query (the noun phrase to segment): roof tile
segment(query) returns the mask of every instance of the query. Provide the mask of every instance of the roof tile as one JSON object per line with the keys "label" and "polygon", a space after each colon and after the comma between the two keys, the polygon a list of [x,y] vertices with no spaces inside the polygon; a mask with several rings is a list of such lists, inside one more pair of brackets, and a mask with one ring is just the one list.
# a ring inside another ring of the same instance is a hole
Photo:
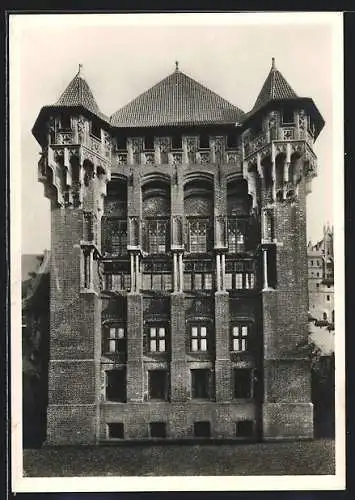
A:
{"label": "roof tile", "polygon": [[84,78],[81,73],[81,68],[79,71],[64,91],[56,103],[57,106],[82,106],[96,115],[102,118],[107,120],[107,117],[100,111],[92,92],[88,84]]}
{"label": "roof tile", "polygon": [[176,71],[143,93],[112,115],[110,119],[112,125],[116,127],[139,127],[162,126],[203,125],[218,123],[223,124],[234,124],[240,120],[244,112],[226,100],[177,69]]}
{"label": "roof tile", "polygon": [[280,72],[276,68],[274,58],[273,60],[271,69],[265,81],[254,105],[252,109],[248,114],[249,115],[254,113],[258,110],[264,106],[269,102],[273,100],[290,99],[297,98],[298,96]]}

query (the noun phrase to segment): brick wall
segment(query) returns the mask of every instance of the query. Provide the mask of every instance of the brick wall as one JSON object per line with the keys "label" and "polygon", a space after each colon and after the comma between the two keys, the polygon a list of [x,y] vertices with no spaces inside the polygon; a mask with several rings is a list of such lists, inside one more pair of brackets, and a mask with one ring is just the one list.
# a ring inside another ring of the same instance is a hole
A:
{"label": "brick wall", "polygon": [[[303,178],[298,187],[298,195],[295,202],[277,202],[274,209],[275,221],[277,285],[275,290],[263,291],[262,295],[263,311],[264,355],[264,368],[263,372],[264,384],[263,434],[264,438],[270,438],[283,436],[304,437],[311,437],[313,430],[313,423],[310,387],[310,363],[306,360],[299,346],[308,339],[308,294],[306,240],[305,183]],[[293,416],[287,414],[292,410]]]}
{"label": "brick wall", "polygon": [[196,402],[190,401],[186,403],[163,403],[127,404],[118,404],[106,403],[101,406],[100,418],[101,422],[100,439],[107,439],[107,424],[111,422],[120,422],[124,424],[125,430],[125,439],[149,438],[149,422],[165,422],[167,426],[167,438],[194,438],[194,421],[209,421],[211,425],[211,437],[220,438],[236,438],[235,426],[237,421],[250,420],[256,423],[257,417],[257,409],[254,402],[232,403]]}
{"label": "brick wall", "polygon": [[101,347],[101,327],[100,323],[101,305],[99,298],[95,292],[80,294],[80,262],[81,254],[80,243],[83,233],[83,211],[79,209],[69,209],[53,208],[51,215],[52,233],[50,283],[50,351],[49,374],[49,398],[47,436],[47,443],[58,444],[66,442],[81,443],[94,443],[97,437],[97,426],[99,370],[99,363]]}
{"label": "brick wall", "polygon": [[136,294],[129,294],[127,297],[127,401],[143,401],[143,343],[142,339],[143,325],[143,296]]}

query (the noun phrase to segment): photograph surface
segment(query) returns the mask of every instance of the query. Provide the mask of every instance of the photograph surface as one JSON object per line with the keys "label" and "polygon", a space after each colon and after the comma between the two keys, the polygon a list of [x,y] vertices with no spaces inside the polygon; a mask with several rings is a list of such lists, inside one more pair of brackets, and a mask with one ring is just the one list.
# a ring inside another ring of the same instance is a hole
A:
{"label": "photograph surface", "polygon": [[340,14],[230,14],[147,15],[97,14],[11,15],[9,20],[12,326],[12,469],[15,491],[48,491],[165,490],[343,489],[345,464],[343,225],[342,18]]}

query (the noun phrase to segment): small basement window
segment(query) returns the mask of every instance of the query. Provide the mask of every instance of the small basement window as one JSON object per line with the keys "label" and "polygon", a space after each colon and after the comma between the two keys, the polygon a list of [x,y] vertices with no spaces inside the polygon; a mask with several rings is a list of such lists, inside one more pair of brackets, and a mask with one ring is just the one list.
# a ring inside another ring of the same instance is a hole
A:
{"label": "small basement window", "polygon": [[248,437],[252,437],[254,432],[254,425],[253,421],[249,420],[244,420],[236,423],[236,437],[242,437],[246,438]]}
{"label": "small basement window", "polygon": [[124,439],[124,424],[122,423],[109,423],[108,426],[108,436],[109,438],[118,439]]}
{"label": "small basement window", "polygon": [[149,425],[149,429],[150,435],[151,437],[160,438],[165,438],[166,436],[166,423],[164,422],[151,422]]}
{"label": "small basement window", "polygon": [[211,432],[210,423],[209,421],[196,421],[198,422],[194,422],[194,436],[197,437],[209,437],[211,436]]}

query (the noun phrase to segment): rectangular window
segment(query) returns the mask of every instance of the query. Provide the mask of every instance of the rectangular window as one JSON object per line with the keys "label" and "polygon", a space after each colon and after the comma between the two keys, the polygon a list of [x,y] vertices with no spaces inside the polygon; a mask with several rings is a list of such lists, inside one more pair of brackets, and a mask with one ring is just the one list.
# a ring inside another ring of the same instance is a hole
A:
{"label": "rectangular window", "polygon": [[148,252],[151,254],[165,254],[167,245],[168,229],[168,225],[167,221],[157,220],[151,221],[150,220],[148,224],[148,238],[149,242],[148,247]]}
{"label": "rectangular window", "polygon": [[116,217],[104,217],[102,221],[102,252],[105,254],[114,256],[127,255],[127,221]]}
{"label": "rectangular window", "polygon": [[150,326],[148,332],[148,352],[166,352],[167,348],[166,335],[166,327]]}
{"label": "rectangular window", "polygon": [[210,147],[209,140],[209,136],[204,134],[202,134],[199,139],[199,147],[202,149],[208,149]]}
{"label": "rectangular window", "polygon": [[109,423],[108,426],[108,436],[109,438],[120,439],[124,439],[124,424],[122,423]]}
{"label": "rectangular window", "polygon": [[236,273],[235,278],[235,289],[243,289],[243,274],[241,273]]}
{"label": "rectangular window", "polygon": [[161,290],[162,282],[162,276],[159,274],[153,274],[152,277],[152,289],[155,290]]}
{"label": "rectangular window", "polygon": [[190,340],[191,338],[190,348],[192,352],[208,352],[208,342],[207,327],[200,325],[190,325]]}
{"label": "rectangular window", "polygon": [[101,129],[100,125],[95,122],[91,122],[91,134],[96,137],[100,140],[101,140]]}
{"label": "rectangular window", "polygon": [[208,225],[206,221],[195,220],[197,221],[189,221],[189,251],[192,253],[207,253],[207,243]]}
{"label": "rectangular window", "polygon": [[249,369],[234,369],[234,398],[239,399],[248,399],[252,397],[252,385],[251,381],[252,379],[252,371]]}
{"label": "rectangular window", "polygon": [[194,436],[197,437],[210,437],[211,435],[210,422],[208,421],[196,421],[198,422],[194,422]]}
{"label": "rectangular window", "polygon": [[231,254],[240,253],[244,253],[246,249],[245,242],[247,230],[247,221],[243,219],[239,219],[231,217],[232,218],[228,218],[228,224],[227,228],[228,232],[228,252]]}
{"label": "rectangular window", "polygon": [[144,144],[145,150],[154,150],[154,136],[146,136],[144,139]]}
{"label": "rectangular window", "polygon": [[191,273],[184,273],[184,290],[191,290],[192,288],[192,277]]}
{"label": "rectangular window", "polygon": [[255,279],[255,261],[244,260],[227,260],[226,265],[226,289],[229,290],[233,289],[238,290],[253,290],[256,284]]}
{"label": "rectangular window", "polygon": [[152,370],[148,372],[149,397],[151,399],[164,400],[168,400],[168,374],[167,370]]}
{"label": "rectangular window", "polygon": [[249,329],[247,325],[234,325],[232,328],[232,351],[237,352],[243,352],[247,351],[248,345],[247,345]]}
{"label": "rectangular window", "polygon": [[125,369],[120,369],[118,370],[110,370],[106,371],[106,401],[126,402],[126,373]]}
{"label": "rectangular window", "polygon": [[289,124],[294,123],[294,114],[293,109],[291,109],[285,108],[282,113],[282,120],[284,124]]}
{"label": "rectangular window", "polygon": [[205,281],[205,289],[210,290],[211,290],[213,286],[213,282],[212,275],[211,273],[207,273],[204,275]]}
{"label": "rectangular window", "polygon": [[130,290],[130,275],[125,273],[122,273],[118,274],[106,274],[105,277],[105,288],[106,290],[115,291]]}
{"label": "rectangular window", "polygon": [[210,370],[206,369],[192,369],[191,372],[191,386],[192,398],[197,399],[210,399]]}
{"label": "rectangular window", "polygon": [[202,290],[201,289],[203,288],[202,281],[202,274],[200,273],[195,273],[194,278],[194,289]]}
{"label": "rectangular window", "polygon": [[232,281],[233,275],[230,273],[226,273],[225,278],[225,285],[227,290],[231,290],[233,288]]}
{"label": "rectangular window", "polygon": [[172,137],[172,149],[181,149],[182,147],[182,136],[179,136],[177,135]]}
{"label": "rectangular window", "polygon": [[171,264],[164,262],[155,261],[151,261],[143,262],[142,287],[143,290],[163,290],[168,291],[172,290],[172,283]]}
{"label": "rectangular window", "polygon": [[190,260],[186,260],[184,268],[184,290],[213,290],[213,262],[210,260],[198,260],[194,261]]}
{"label": "rectangular window", "polygon": [[60,128],[64,130],[70,130],[71,128],[71,118],[69,114],[65,114],[63,113],[60,118]]}
{"label": "rectangular window", "polygon": [[161,438],[165,438],[166,436],[166,423],[164,422],[151,422],[149,425],[149,429],[150,437]]}
{"label": "rectangular window", "polygon": [[124,326],[109,326],[111,327],[106,327],[107,343],[105,347],[105,352],[108,353],[116,353],[116,354],[120,353],[124,354],[126,351],[126,334]]}
{"label": "rectangular window", "polygon": [[163,284],[162,289],[166,291],[172,290],[172,278],[171,274],[163,274],[162,277]]}
{"label": "rectangular window", "polygon": [[236,148],[238,147],[238,143],[237,134],[228,134],[227,139],[227,147],[230,148]]}

